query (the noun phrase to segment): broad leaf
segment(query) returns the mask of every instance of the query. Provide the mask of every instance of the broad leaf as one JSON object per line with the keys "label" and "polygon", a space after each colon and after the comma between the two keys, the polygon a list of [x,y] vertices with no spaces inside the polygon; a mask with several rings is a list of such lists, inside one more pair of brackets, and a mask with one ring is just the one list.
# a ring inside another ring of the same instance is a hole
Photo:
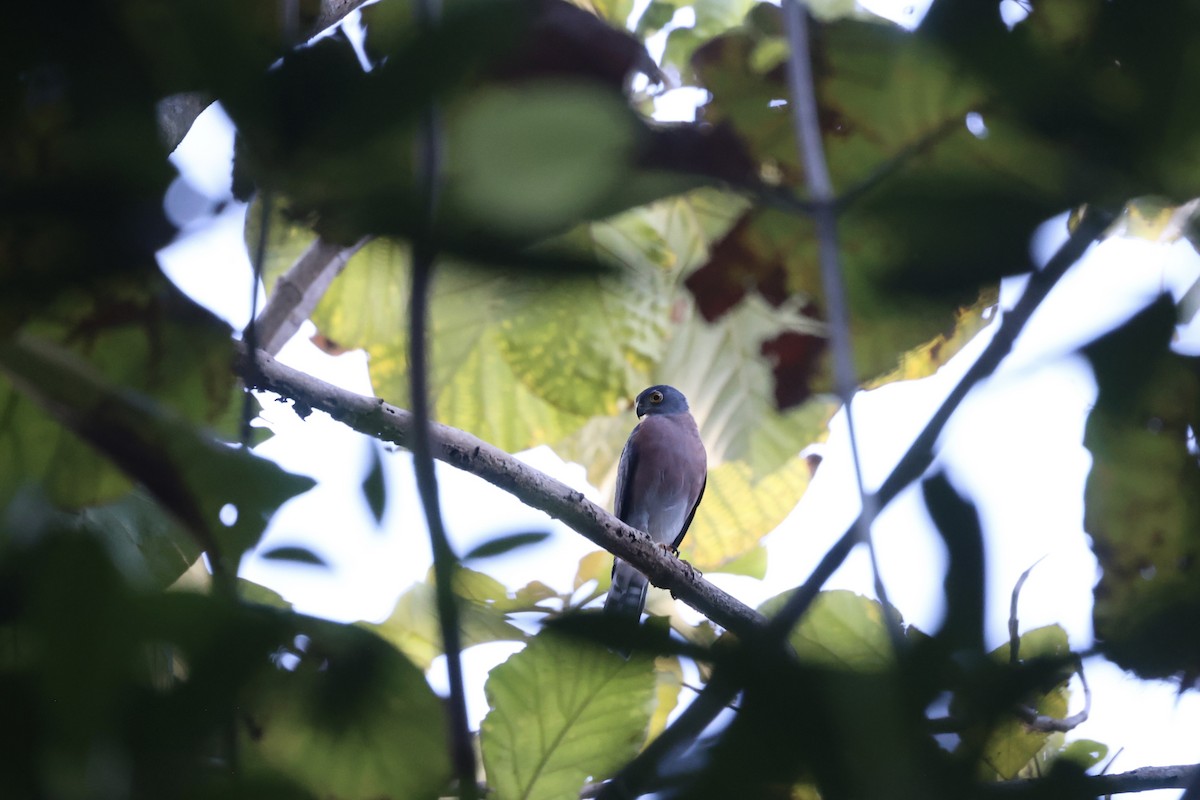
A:
{"label": "broad leaf", "polygon": [[546,532],[531,532],[533,531],[503,535],[489,540],[473,548],[462,556],[462,561],[481,560],[507,554],[513,551],[539,544],[549,538],[550,534]]}
{"label": "broad leaf", "polygon": [[[223,426],[230,434],[236,429],[226,423],[235,398],[231,345],[228,327],[187,299],[160,276],[142,282],[113,280],[102,293],[65,295],[44,317],[29,320],[23,328],[24,335],[63,346],[79,364],[113,386],[135,390],[169,407],[171,412],[192,423]],[[15,376],[0,368],[0,508],[20,485],[39,485],[56,504],[75,508],[115,500],[130,489],[129,479],[93,447],[87,445],[29,397],[14,388]],[[73,391],[65,375],[60,389],[68,399]],[[50,381],[50,364],[40,371]]]}
{"label": "broad leaf", "polygon": [[741,561],[747,554],[759,552],[758,544],[762,537],[780,524],[794,508],[797,500],[807,487],[810,470],[804,458],[796,457],[774,472],[756,479],[744,462],[728,462],[710,471],[705,494],[692,525],[680,548],[680,555],[702,571],[732,571],[761,578],[765,573],[765,561]]}
{"label": "broad leaf", "polygon": [[1193,637],[1181,634],[1200,622],[1200,583],[1196,580],[1195,565],[1200,562],[1200,466],[1191,447],[1191,434],[1200,422],[1200,369],[1195,360],[1173,355],[1166,349],[1175,321],[1175,308],[1166,296],[1122,328],[1103,337],[1085,350],[1095,370],[1100,393],[1087,422],[1084,441],[1093,459],[1085,490],[1085,526],[1104,574],[1095,588],[1094,620],[1099,646],[1107,657],[1145,677],[1166,677],[1179,672],[1194,674],[1200,670],[1200,648]]}
{"label": "broad leaf", "polygon": [[[801,659],[810,663],[870,672],[886,670],[894,664],[894,656],[886,626],[903,624],[898,617],[886,621],[883,609],[879,602],[845,590],[831,590],[820,593],[808,612],[789,635],[789,641]],[[769,616],[782,609],[790,592],[770,599],[758,609]]]}
{"label": "broad leaf", "polygon": [[450,776],[444,709],[419,669],[374,635],[357,628],[312,620],[297,626],[298,645],[288,660],[280,659],[252,686],[242,718],[249,730],[248,759],[251,769],[266,765],[302,784],[316,796],[366,800],[379,797],[439,798]]}
{"label": "broad leaf", "polygon": [[664,730],[670,717],[677,707],[683,687],[683,676],[681,664],[677,657],[665,657],[656,659],[654,712],[651,717],[646,742],[652,741]]}
{"label": "broad leaf", "polygon": [[489,785],[498,800],[556,800],[577,795],[586,780],[606,778],[636,752],[646,733],[655,691],[654,665],[647,657],[627,659],[597,646],[544,633],[491,672],[485,688],[491,710],[481,725],[480,742]]}
{"label": "broad leaf", "polygon": [[195,538],[141,490],[136,489],[119,500],[105,505],[86,508],[78,512],[78,524],[85,530],[96,533],[103,540],[114,561],[130,581],[136,585],[142,583],[154,588],[166,588],[180,578],[200,557],[201,549]]}
{"label": "broad leaf", "polygon": [[[25,335],[14,342],[0,345],[0,371],[23,395],[118,467],[128,478],[138,481],[215,558],[223,559],[227,573],[233,573],[242,553],[258,541],[271,515],[284,501],[312,487],[310,478],[293,475],[243,449],[230,447],[189,424],[183,417],[137,393],[116,387],[71,353],[42,340]],[[229,506],[237,516],[228,526],[221,519],[222,510]]]}
{"label": "broad leaf", "polygon": [[[982,777],[1003,780],[1012,779],[1047,743],[1051,733],[1032,730],[1022,720],[1010,715],[993,728],[981,752],[983,760],[980,769]],[[1059,626],[1053,625],[1028,631],[1021,636],[1020,659],[1060,657],[1069,652],[1066,632]],[[1058,719],[1066,717],[1068,694],[1065,681],[1030,704],[1038,714]],[[1009,661],[1010,644],[1006,643],[992,653],[993,658],[1002,663]]]}
{"label": "broad leaf", "polygon": [[[438,614],[435,587],[431,581],[416,583],[400,596],[391,614],[383,623],[367,626],[402,651],[406,657],[423,669],[428,669],[434,660],[444,652]],[[519,641],[525,638],[524,632],[507,621],[505,612],[485,603],[463,598],[457,603],[463,648],[495,641]]]}

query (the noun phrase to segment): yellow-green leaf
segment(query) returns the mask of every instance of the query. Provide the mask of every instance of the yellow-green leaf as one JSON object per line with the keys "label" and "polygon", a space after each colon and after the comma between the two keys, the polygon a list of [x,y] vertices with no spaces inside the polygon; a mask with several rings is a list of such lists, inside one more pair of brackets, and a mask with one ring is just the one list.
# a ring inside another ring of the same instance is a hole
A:
{"label": "yellow-green leaf", "polygon": [[305,624],[306,644],[294,669],[274,665],[256,686],[241,714],[254,731],[243,750],[250,771],[265,766],[299,781],[315,796],[362,800],[387,797],[435,800],[450,777],[444,710],[421,671],[376,636],[357,628],[314,621]]}
{"label": "yellow-green leaf", "polygon": [[[366,626],[401,650],[411,661],[423,669],[428,669],[434,660],[444,652],[438,617],[435,587],[431,581],[416,583],[400,596],[391,614],[382,624]],[[463,648],[495,641],[519,641],[526,637],[524,633],[507,621],[504,611],[489,603],[461,596],[458,607]],[[499,595],[504,596],[505,590],[501,586]]]}
{"label": "yellow-green leaf", "polygon": [[481,724],[480,741],[488,784],[496,800],[558,800],[576,796],[587,779],[603,780],[636,753],[645,736],[655,694],[655,675],[652,659],[636,656],[628,660],[599,646],[543,632],[525,648],[492,671],[484,688],[491,710]]}
{"label": "yellow-green leaf", "polygon": [[680,662],[677,657],[656,658],[654,711],[652,715],[646,741],[653,741],[665,728],[671,714],[677,706],[683,686],[683,674]]}
{"label": "yellow-green leaf", "polygon": [[[994,727],[982,751],[981,776],[987,778],[1006,780],[1016,777],[1022,768],[1047,744],[1050,733],[1032,730],[1017,716],[1008,716]],[[1020,655],[1022,659],[1061,656],[1069,651],[1066,632],[1060,626],[1052,625],[1030,630],[1021,636]],[[1039,714],[1055,718],[1064,718],[1067,713],[1068,694],[1065,682],[1037,699],[1033,706]],[[1010,646],[1007,642],[991,653],[994,659],[1006,663],[1009,658]]]}
{"label": "yellow-green leaf", "polygon": [[[885,620],[883,609],[879,602],[845,590],[831,590],[820,593],[807,613],[789,635],[789,641],[801,659],[816,664],[865,671],[883,670],[893,665],[894,657],[886,624],[900,625],[900,619]],[[790,592],[765,601],[758,609],[767,616],[774,615],[786,602]]]}

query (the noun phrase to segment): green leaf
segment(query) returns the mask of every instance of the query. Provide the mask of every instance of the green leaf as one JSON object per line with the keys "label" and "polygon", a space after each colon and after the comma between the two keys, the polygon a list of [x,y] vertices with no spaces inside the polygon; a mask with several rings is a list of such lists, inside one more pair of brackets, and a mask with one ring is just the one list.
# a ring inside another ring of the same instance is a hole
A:
{"label": "green leaf", "polygon": [[[388,619],[381,624],[366,626],[397,647],[411,660],[423,669],[428,669],[434,659],[444,652],[438,619],[436,593],[431,574],[428,581],[416,583],[401,595]],[[505,602],[509,596],[503,586],[483,574],[463,569],[462,573],[469,575],[465,582],[473,585],[463,592],[464,580],[455,584],[460,598],[458,606],[463,648],[495,641],[522,641],[525,633],[507,621]]]}
{"label": "green leaf", "polygon": [[445,203],[448,211],[479,221],[491,230],[508,232],[516,237],[536,237],[558,232],[579,221],[593,217],[620,184],[633,150],[636,120],[622,97],[598,85],[527,82],[518,87],[491,88],[476,94],[447,125]]}
{"label": "green leaf", "polygon": [[383,465],[378,446],[373,441],[370,447],[371,458],[369,470],[361,485],[361,491],[377,524],[381,523],[387,506],[387,488],[384,477]]}
{"label": "green leaf", "polygon": [[259,554],[261,558],[268,560],[285,561],[323,567],[328,567],[327,562],[317,554],[307,548],[296,546],[279,546],[266,551]]}
{"label": "green leaf", "polygon": [[[160,276],[140,282],[114,280],[94,294],[67,293],[44,317],[27,321],[22,335],[62,347],[97,377],[111,385],[131,389],[170,407],[172,413],[192,423],[208,425],[229,422],[228,412],[237,396],[232,369],[232,349],[228,326],[190,301]],[[54,503],[73,509],[116,500],[130,490],[130,482],[101,454],[65,428],[58,419],[14,386],[16,378],[0,367],[0,507],[6,504],[20,485],[39,485]],[[69,381],[60,387],[69,399]]]}
{"label": "green leaf", "polygon": [[601,593],[607,590],[608,582],[611,578],[612,562],[612,555],[606,551],[598,550],[587,554],[581,558],[574,581],[574,589],[577,590],[589,581],[595,580],[599,585],[597,590]]}
{"label": "green leaf", "polygon": [[[872,672],[886,670],[895,664],[886,624],[901,625],[899,618],[885,622],[883,609],[879,602],[845,590],[822,591],[801,621],[789,634],[789,642],[802,660],[815,664],[846,668],[857,671]],[[792,592],[773,597],[761,605],[758,610],[770,617],[783,607]]]}
{"label": "green leaf", "polygon": [[130,582],[160,589],[170,586],[183,575],[200,556],[201,550],[196,540],[179,523],[164,512],[143,490],[136,489],[114,503],[82,509],[77,515],[80,527],[99,536],[108,549],[111,556]]}
{"label": "green leaf", "polygon": [[716,571],[728,574],[743,575],[761,580],[765,578],[767,567],[767,551],[765,547],[758,545],[739,556],[721,565]]}
{"label": "green leaf", "polygon": [[997,315],[999,298],[997,287],[992,287],[982,291],[978,300],[971,305],[957,309],[954,328],[949,333],[940,333],[928,341],[902,354],[897,368],[868,382],[864,388],[874,388],[890,382],[923,378],[933,374],[956,354],[981,331],[990,325]]}
{"label": "green leaf", "polygon": [[[1014,778],[1042,749],[1049,739],[1051,733],[1032,730],[1021,719],[1009,714],[993,727],[982,750],[981,776],[1004,781]],[[1029,631],[1021,635],[1020,656],[1023,661],[1037,658],[1063,656],[1069,652],[1066,631],[1058,625],[1049,625]],[[1065,681],[1030,704],[1039,714],[1060,719],[1066,716],[1068,699],[1067,685]],[[1006,643],[991,653],[994,660],[1005,664],[1009,661],[1010,644]]]}
{"label": "green leaf", "polygon": [[647,657],[627,659],[591,644],[544,633],[534,638],[528,646],[492,671],[484,688],[491,710],[481,724],[480,741],[489,784],[498,800],[554,800],[576,796],[589,777],[597,781],[607,777],[636,752],[646,733],[655,687],[653,664]]}
{"label": "green leaf", "polygon": [[71,12],[72,25],[62,25],[62,18],[37,7],[13,8],[0,46],[4,74],[24,77],[7,91],[6,109],[0,121],[7,155],[0,167],[0,178],[6,211],[0,220],[4,255],[0,260],[0,339],[9,335],[19,326],[57,306],[59,311],[91,293],[103,298],[115,284],[136,285],[161,280],[153,257],[156,250],[167,245],[176,233],[163,211],[163,194],[176,172],[165,158],[154,119],[155,103],[165,95],[161,64],[144,52],[130,31],[125,3],[82,7]]}
{"label": "green leaf", "polygon": [[[950,309],[971,302],[983,284],[1028,267],[1027,237],[1039,222],[1080,199],[1097,173],[1079,162],[1068,145],[1047,140],[1032,131],[980,82],[965,78],[945,43],[883,25],[845,20],[815,27],[818,96],[829,167],[842,199],[839,234],[859,378],[894,371],[898,356],[950,326]],[[733,124],[770,180],[799,191],[803,185],[788,108],[785,74],[778,61],[762,61],[764,51],[779,54],[780,33],[775,11],[764,4],[744,27],[714,39],[696,52],[692,62],[714,99],[705,109],[708,120]],[[714,247],[711,260],[688,281],[706,318],[719,318],[749,290],[776,304],[788,299],[804,309],[811,323],[827,317],[819,276],[815,233],[811,220],[760,207],[749,213]],[[781,397],[798,397],[829,389],[828,366],[814,356],[799,363],[807,373],[787,378],[803,390],[776,393]],[[967,114],[980,114],[988,130],[977,137],[966,126]]]}
{"label": "green leaf", "polygon": [[652,0],[646,8],[639,19],[637,25],[636,34],[644,38],[650,36],[668,24],[672,19],[678,7],[678,3],[667,0]]}
{"label": "green leaf", "polygon": [[1166,296],[1121,328],[1092,344],[1085,351],[1095,370],[1099,393],[1085,428],[1084,443],[1092,455],[1092,467],[1085,486],[1085,525],[1103,573],[1095,588],[1094,621],[1099,649],[1114,662],[1147,678],[1164,678],[1179,672],[1200,672],[1200,648],[1193,637],[1180,635],[1200,621],[1200,583],[1195,576],[1200,557],[1200,465],[1191,449],[1190,434],[1200,422],[1200,366],[1196,360],[1174,355],[1166,348],[1174,329],[1175,308]]}
{"label": "green leaf", "polygon": [[710,470],[705,493],[689,531],[680,547],[680,555],[702,571],[729,571],[748,568],[754,563],[742,560],[758,549],[761,538],[780,524],[792,510],[808,483],[810,472],[806,460],[797,456],[776,471],[755,479],[749,466],[742,462],[728,462]]}
{"label": "green leaf", "polygon": [[[1200,174],[1194,162],[1177,158],[1179,152],[1195,152],[1198,140],[1197,110],[1184,100],[1200,91],[1194,36],[1200,12],[1190,1],[1174,0],[1156,6],[1156,14],[1146,14],[1135,5],[1066,0],[1041,8],[1011,33],[995,22],[995,11],[965,3],[936,3],[921,28],[922,34],[953,55],[958,78],[983,85],[1010,117],[1049,142],[1060,152],[1069,151],[1077,166],[1073,196],[1093,202],[1123,202],[1132,195],[1156,194],[1180,198],[1197,196]],[[1120,69],[1113,69],[1115,53],[1120,53]]]}
{"label": "green leaf", "polygon": [[[242,553],[257,542],[272,514],[284,501],[312,487],[312,479],[291,474],[243,449],[230,447],[195,428],[175,412],[137,393],[115,387],[72,354],[41,339],[24,336],[0,346],[0,372],[31,400],[142,485],[213,556],[225,560],[228,572],[234,571]],[[236,520],[226,526],[220,519],[226,505],[236,510]]]}
{"label": "green leaf", "polygon": [[606,19],[615,26],[624,27],[627,20],[633,9],[633,0],[592,0],[591,5],[599,15]]}
{"label": "green leaf", "polygon": [[277,592],[267,587],[244,578],[238,577],[238,599],[244,603],[255,604],[283,610],[291,610],[292,605]]}
{"label": "green leaf", "polygon": [[1097,765],[1107,756],[1109,749],[1106,744],[1090,739],[1078,739],[1067,744],[1058,754],[1058,759],[1065,759],[1074,763],[1086,771]]}
{"label": "green leaf", "polygon": [[514,550],[538,544],[549,538],[550,534],[546,532],[527,532],[506,535],[489,540],[473,548],[461,557],[465,561],[490,558],[508,553]]}
{"label": "green leaf", "polygon": [[681,663],[678,657],[661,657],[656,659],[654,709],[649,725],[646,741],[651,742],[664,730],[671,716],[678,704],[684,681]]}
{"label": "green leaf", "polygon": [[[434,283],[430,313],[431,370],[430,390],[438,420],[469,431],[505,450],[516,451],[560,436],[580,425],[582,418],[541,399],[536,391],[514,374],[502,356],[499,322],[515,284],[509,279],[446,265]],[[371,379],[377,394],[401,406],[408,405],[408,377],[407,360],[408,248],[383,240],[375,240],[356,254],[314,312],[313,319],[323,333],[342,347],[366,347],[371,358]]]}
{"label": "green leaf", "polygon": [[251,732],[246,749],[249,769],[269,767],[301,783],[317,796],[365,800],[378,797],[439,798],[450,777],[445,716],[441,701],[430,689],[422,672],[376,636],[358,628],[311,620],[298,627],[305,642],[292,655],[299,660],[293,665],[274,664],[250,690],[244,717]]}
{"label": "green leaf", "polygon": [[[490,576],[461,565],[456,572],[454,582],[456,595],[466,599],[505,613],[524,611],[544,611],[538,606],[543,600],[558,596],[554,590],[539,581],[534,581],[512,593],[506,586]],[[433,581],[433,573],[431,568],[429,580]]]}

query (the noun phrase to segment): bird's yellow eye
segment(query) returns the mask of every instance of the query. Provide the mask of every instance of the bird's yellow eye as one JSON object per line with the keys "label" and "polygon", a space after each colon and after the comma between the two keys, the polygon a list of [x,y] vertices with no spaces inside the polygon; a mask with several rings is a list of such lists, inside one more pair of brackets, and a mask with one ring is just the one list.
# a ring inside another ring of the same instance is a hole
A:
{"label": "bird's yellow eye", "polygon": [[649,399],[651,403],[656,405],[661,403],[664,399],[664,395],[659,391],[655,391],[650,394]]}

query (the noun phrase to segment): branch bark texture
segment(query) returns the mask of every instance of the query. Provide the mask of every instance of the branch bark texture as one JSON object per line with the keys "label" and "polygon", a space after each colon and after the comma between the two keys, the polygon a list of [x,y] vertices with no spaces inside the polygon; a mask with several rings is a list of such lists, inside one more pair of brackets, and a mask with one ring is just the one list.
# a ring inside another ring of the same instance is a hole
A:
{"label": "branch bark texture", "polygon": [[[1116,774],[1087,776],[1083,778],[1096,797],[1114,794],[1131,793],[1164,789],[1178,789],[1187,787],[1200,778],[1200,764],[1157,767],[1153,766],[1143,767]],[[994,784],[992,793],[998,796],[1013,794],[1024,796],[1044,778],[1028,778],[1001,782]]]}
{"label": "branch bark texture", "polygon": [[345,267],[349,259],[370,239],[364,238],[348,249],[318,237],[277,282],[268,301],[254,323],[257,332],[259,349],[275,356],[310,315],[333,281]]}
{"label": "branch bark texture", "polygon": [[[485,480],[564,523],[599,546],[639,567],[657,587],[671,591],[675,596],[720,625],[746,638],[765,627],[765,617],[698,576],[693,568],[655,545],[645,534],[625,524],[575,490],[467,432],[434,422],[429,426],[433,457]],[[251,388],[272,392],[293,400],[297,412],[303,416],[317,408],[357,431],[411,450],[414,428],[413,414],[379,399],[350,392],[280,363],[267,353],[258,352],[256,360],[241,350],[236,370]]]}

